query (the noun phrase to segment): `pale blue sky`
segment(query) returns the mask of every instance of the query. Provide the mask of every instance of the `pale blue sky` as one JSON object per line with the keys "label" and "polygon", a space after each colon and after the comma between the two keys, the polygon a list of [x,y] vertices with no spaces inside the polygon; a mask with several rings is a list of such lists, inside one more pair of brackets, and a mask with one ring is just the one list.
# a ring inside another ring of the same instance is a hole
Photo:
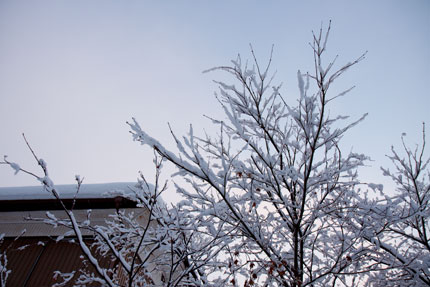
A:
{"label": "pale blue sky", "polygon": [[[399,146],[401,132],[408,133],[408,141],[413,143],[419,140],[422,121],[426,121],[430,128],[428,84],[430,80],[430,1],[121,1],[43,1],[0,0],[0,154],[8,154],[10,159],[34,171],[38,170],[20,135],[24,132],[38,154],[48,162],[52,179],[57,183],[72,183],[76,173],[84,176],[87,183],[134,181],[138,171],[152,172],[152,152],[132,141],[125,123],[134,115],[150,134],[171,146],[167,122],[171,123],[178,134],[184,134],[190,122],[194,124],[196,132],[203,129],[212,132],[210,124],[202,115],[224,117],[212,93],[218,88],[212,81],[224,76],[218,73],[201,74],[204,69],[226,64],[240,52],[243,58],[249,57],[249,42],[253,45],[261,63],[267,60],[272,44],[275,44],[273,68],[278,71],[276,80],[284,83],[283,95],[292,100],[297,97],[296,73],[298,69],[305,71],[312,67],[312,53],[308,44],[311,39],[311,31],[332,20],[332,31],[329,43],[329,56],[339,54],[339,63],[350,61],[368,51],[367,58],[338,81],[336,88],[340,90],[356,84],[357,88],[331,108],[331,114],[340,113],[357,117],[369,111],[367,120],[349,133],[344,142],[346,148],[365,153],[374,158],[373,167],[363,170],[363,177],[376,182],[382,181],[379,166],[388,162],[384,157],[392,144]],[[34,179],[20,174],[13,176],[13,170],[0,165],[0,186],[38,185]]]}

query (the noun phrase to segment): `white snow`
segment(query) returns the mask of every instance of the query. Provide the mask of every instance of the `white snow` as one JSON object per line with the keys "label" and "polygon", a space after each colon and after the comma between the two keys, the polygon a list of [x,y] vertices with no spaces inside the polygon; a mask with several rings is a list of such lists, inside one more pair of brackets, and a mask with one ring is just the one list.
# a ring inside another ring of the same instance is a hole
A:
{"label": "white snow", "polygon": [[[79,192],[76,198],[87,198],[114,197],[124,191],[129,191],[129,187],[133,187],[136,183],[132,182],[119,182],[117,183],[89,184],[82,184]],[[0,187],[0,200],[18,200],[41,199],[54,199],[52,194],[47,193],[42,185],[38,186],[10,187]],[[73,184],[69,185],[54,185],[61,198],[73,198],[76,192],[76,185]],[[107,191],[110,195],[106,195]]]}

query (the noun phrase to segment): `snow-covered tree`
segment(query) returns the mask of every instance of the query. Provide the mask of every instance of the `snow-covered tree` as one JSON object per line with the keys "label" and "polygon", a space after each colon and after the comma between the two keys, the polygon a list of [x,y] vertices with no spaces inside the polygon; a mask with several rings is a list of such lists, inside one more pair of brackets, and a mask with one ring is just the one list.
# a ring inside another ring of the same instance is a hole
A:
{"label": "snow-covered tree", "polygon": [[[10,161],[5,157],[2,163],[10,165],[17,172],[23,172],[35,177],[40,181],[46,191],[56,198],[62,206],[66,216],[61,218],[47,211],[47,218],[27,218],[31,220],[40,220],[55,227],[63,226],[69,229],[66,233],[58,237],[57,241],[72,236],[82,251],[85,268],[68,273],[57,271],[53,275],[59,282],[53,286],[65,286],[73,281],[73,286],[196,286],[205,286],[204,281],[199,273],[199,268],[206,265],[214,254],[205,250],[207,242],[194,235],[193,229],[196,221],[190,221],[185,214],[181,214],[174,208],[170,208],[162,201],[160,196],[167,187],[166,183],[159,182],[162,163],[162,157],[155,156],[154,162],[156,170],[155,180],[154,184],[148,183],[142,174],[136,185],[121,195],[138,203],[137,206],[143,208],[147,216],[142,219],[132,212],[119,210],[108,218],[105,225],[92,225],[91,220],[91,210],[88,211],[87,219],[81,222],[77,220],[74,211],[75,200],[79,192],[82,182],[80,177],[76,175],[77,187],[76,194],[71,208],[67,207],[49,176],[46,162],[42,159],[38,158],[24,137],[26,142],[36,161],[43,170],[43,175],[39,176]],[[0,256],[2,282],[6,282],[7,276],[10,272],[7,268],[7,257],[3,252]],[[91,240],[85,240],[83,234],[84,230],[93,234]],[[115,262],[107,267],[103,263],[108,259]],[[211,238],[209,243],[218,244],[217,238]]]}
{"label": "snow-covered tree", "polygon": [[[252,63],[243,62],[240,56],[229,66],[221,66],[209,71],[222,71],[232,76],[234,83],[216,82],[219,86],[218,100],[226,115],[225,119],[208,118],[219,130],[217,135],[196,136],[191,125],[188,135],[179,138],[171,131],[178,151],[171,151],[144,131],[135,119],[129,123],[134,140],[155,150],[156,177],[152,185],[142,176],[132,192],[124,195],[137,201],[150,214],[147,221],[139,222],[130,214],[122,212],[113,215],[107,226],[92,226],[90,219],[78,223],[72,211],[63,206],[68,218],[60,219],[48,214],[47,224],[69,226],[69,235],[74,234],[87,262],[93,266],[95,273],[84,272],[76,279],[74,274],[58,274],[65,280],[76,280],[74,284],[83,285],[94,282],[109,286],[285,286],[293,287],[316,286],[393,286],[429,285],[429,179],[428,162],[423,157],[425,143],[414,151],[404,146],[407,159],[402,159],[393,148],[392,157],[397,172],[383,171],[399,185],[397,196],[384,198],[366,197],[359,185],[374,191],[383,189],[378,185],[360,183],[357,170],[368,159],[365,155],[340,149],[341,138],[366,116],[351,121],[347,116],[336,115],[330,110],[332,102],[348,93],[352,88],[332,94],[334,82],[345,72],[363,59],[364,55],[347,64],[337,66],[336,59],[324,65],[324,59],[330,27],[315,34],[311,45],[314,58],[314,71],[306,73],[298,72],[298,101],[286,100],[281,93],[281,85],[273,84],[274,77],[269,74],[272,58],[263,69],[257,61],[252,49]],[[176,175],[186,182],[175,186],[184,199],[176,206],[169,207],[159,199],[166,187],[159,178],[161,165],[171,162],[177,169]],[[46,164],[28,146],[44,172],[42,176],[31,173],[5,158],[2,163],[10,165],[16,172],[25,172],[37,178],[46,190],[62,202],[48,174]],[[114,258],[125,275],[120,278],[116,270],[104,268],[97,259],[96,253]],[[84,229],[94,232],[95,243],[90,246],[81,237]],[[77,192],[82,182],[77,176]]]}
{"label": "snow-covered tree", "polygon": [[370,254],[370,263],[372,267],[368,282],[368,286],[430,286],[430,229],[429,225],[430,211],[430,174],[429,165],[430,159],[425,159],[425,130],[423,124],[423,134],[422,145],[412,149],[406,145],[404,138],[406,134],[402,134],[403,154],[398,153],[392,146],[390,158],[394,167],[393,172],[386,168],[382,168],[383,174],[391,178],[397,187],[396,194],[385,194],[383,199],[365,203],[361,206],[365,214],[360,217],[369,222],[366,227],[367,232],[362,235],[370,244],[369,248],[373,250]]}
{"label": "snow-covered tree", "polygon": [[310,73],[297,72],[299,96],[296,105],[289,105],[281,94],[281,86],[273,84],[269,72],[272,57],[264,70],[258,63],[252,50],[253,64],[242,62],[240,56],[229,66],[224,66],[213,69],[227,72],[234,78],[235,83],[216,82],[220,87],[218,99],[226,115],[226,120],[210,119],[219,129],[219,135],[199,137],[195,135],[191,125],[189,134],[180,139],[172,132],[179,153],[170,151],[144,131],[135,119],[130,124],[134,140],[149,146],[168,161],[178,167],[178,175],[186,179],[193,189],[177,187],[185,199],[179,207],[186,210],[197,220],[206,224],[199,231],[209,237],[224,237],[226,247],[217,259],[224,264],[213,278],[219,284],[236,286],[240,280],[246,286],[323,286],[347,284],[347,275],[358,270],[365,251],[358,242],[362,239],[345,223],[345,218],[352,217],[357,206],[357,169],[368,158],[362,154],[341,151],[339,144],[344,134],[364,118],[349,122],[346,116],[337,116],[329,110],[331,102],[349,92],[351,88],[333,96],[330,92],[334,81],[351,67],[363,59],[364,55],[352,62],[336,68],[336,59],[324,66],[323,59],[330,30],[330,26],[325,33],[321,29],[313,38],[314,71]]}

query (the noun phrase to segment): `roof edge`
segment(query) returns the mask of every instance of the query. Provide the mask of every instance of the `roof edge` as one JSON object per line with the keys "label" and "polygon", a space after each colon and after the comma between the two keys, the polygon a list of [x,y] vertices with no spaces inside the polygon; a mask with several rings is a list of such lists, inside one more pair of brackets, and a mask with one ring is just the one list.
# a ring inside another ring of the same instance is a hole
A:
{"label": "roof edge", "polygon": [[[77,198],[76,200],[67,198],[62,200],[67,209],[87,209],[109,209],[136,208],[136,202],[121,196],[117,196],[113,198]],[[62,210],[63,208],[59,200],[55,199],[14,199],[10,200],[0,200],[0,211],[26,211],[49,210]]]}

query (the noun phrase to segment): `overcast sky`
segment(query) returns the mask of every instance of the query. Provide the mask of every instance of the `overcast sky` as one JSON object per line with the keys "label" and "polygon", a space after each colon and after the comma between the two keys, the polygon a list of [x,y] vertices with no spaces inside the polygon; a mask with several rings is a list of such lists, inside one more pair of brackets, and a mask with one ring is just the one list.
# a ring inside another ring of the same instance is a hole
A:
{"label": "overcast sky", "polygon": [[[249,59],[249,43],[253,46],[260,61],[265,64],[274,43],[273,71],[277,71],[276,82],[283,82],[282,94],[292,101],[298,97],[296,70],[306,71],[312,67],[311,32],[332,20],[332,31],[329,42],[329,56],[339,55],[339,63],[350,62],[368,50],[367,58],[337,82],[336,89],[341,90],[356,85],[354,90],[331,107],[331,114],[345,114],[357,118],[368,111],[368,118],[345,137],[345,149],[366,153],[375,160],[361,173],[366,180],[384,182],[378,166],[389,164],[385,157],[391,145],[400,146],[400,134],[406,132],[409,143],[419,142],[422,122],[426,121],[430,132],[429,98],[430,66],[430,1],[166,1],[59,1],[34,1],[0,0],[0,153],[32,171],[39,171],[21,136],[24,132],[38,155],[47,161],[53,181],[59,184],[73,183],[75,173],[84,176],[87,183],[135,181],[139,171],[152,173],[152,152],[132,141],[126,121],[135,116],[147,132],[169,146],[173,146],[167,125],[169,121],[179,136],[187,130],[190,123],[194,124],[196,134],[204,128],[209,133],[215,132],[203,114],[224,118],[213,94],[217,88],[212,79],[226,79],[218,72],[205,74],[201,71],[215,66],[228,64],[239,53]],[[0,164],[0,186],[38,185],[33,178],[20,174],[15,176],[10,168]]]}

